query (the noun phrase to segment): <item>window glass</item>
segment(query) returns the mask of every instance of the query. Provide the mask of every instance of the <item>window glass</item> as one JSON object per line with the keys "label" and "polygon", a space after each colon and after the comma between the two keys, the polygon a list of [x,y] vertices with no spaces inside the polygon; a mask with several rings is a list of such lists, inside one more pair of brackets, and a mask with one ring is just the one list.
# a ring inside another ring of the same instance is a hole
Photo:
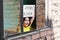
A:
{"label": "window glass", "polygon": [[21,31],[20,26],[21,28],[20,23],[20,15],[19,17],[20,13],[20,0],[3,0],[3,15],[4,19],[3,17],[4,21],[4,30],[5,34],[4,32],[5,36],[6,36],[15,35],[13,34],[21,33]]}

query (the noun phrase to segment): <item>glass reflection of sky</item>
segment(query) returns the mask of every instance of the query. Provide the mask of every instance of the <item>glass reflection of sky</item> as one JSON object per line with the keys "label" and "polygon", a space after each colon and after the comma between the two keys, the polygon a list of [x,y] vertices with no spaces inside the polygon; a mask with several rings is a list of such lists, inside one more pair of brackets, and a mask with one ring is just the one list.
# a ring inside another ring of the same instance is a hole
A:
{"label": "glass reflection of sky", "polygon": [[18,14],[19,16],[17,9],[18,11],[18,6],[16,4],[17,1],[15,0],[5,0],[3,1],[4,5],[3,3],[4,16],[4,30],[7,30],[8,29],[17,27],[18,23]]}

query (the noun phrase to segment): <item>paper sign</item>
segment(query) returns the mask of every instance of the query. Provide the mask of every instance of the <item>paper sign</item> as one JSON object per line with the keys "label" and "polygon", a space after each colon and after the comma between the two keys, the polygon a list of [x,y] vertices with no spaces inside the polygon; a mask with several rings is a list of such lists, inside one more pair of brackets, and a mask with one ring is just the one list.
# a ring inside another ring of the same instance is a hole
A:
{"label": "paper sign", "polygon": [[23,17],[33,17],[35,13],[35,5],[23,5]]}

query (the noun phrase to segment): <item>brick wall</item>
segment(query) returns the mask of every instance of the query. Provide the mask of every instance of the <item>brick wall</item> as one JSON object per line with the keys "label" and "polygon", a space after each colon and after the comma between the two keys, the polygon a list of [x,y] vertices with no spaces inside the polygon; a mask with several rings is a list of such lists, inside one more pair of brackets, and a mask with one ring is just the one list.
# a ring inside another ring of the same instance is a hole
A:
{"label": "brick wall", "polygon": [[36,8],[37,20],[37,29],[41,29],[44,25],[45,27],[45,0],[36,0]]}
{"label": "brick wall", "polygon": [[16,39],[14,38],[10,40],[54,40],[54,38],[53,34],[52,29],[47,29],[49,30],[42,31],[31,35],[25,36],[21,36],[23,37],[17,38]]}

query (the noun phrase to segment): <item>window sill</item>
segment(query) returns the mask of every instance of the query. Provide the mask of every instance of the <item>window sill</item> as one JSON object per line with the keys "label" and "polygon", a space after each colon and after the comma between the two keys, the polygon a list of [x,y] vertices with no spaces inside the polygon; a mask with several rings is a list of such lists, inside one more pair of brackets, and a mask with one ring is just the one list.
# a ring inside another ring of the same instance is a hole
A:
{"label": "window sill", "polygon": [[46,31],[53,28],[45,28],[32,32],[28,33],[19,35],[17,36],[6,38],[10,40],[11,39],[19,38],[31,35],[36,34],[43,31]]}

